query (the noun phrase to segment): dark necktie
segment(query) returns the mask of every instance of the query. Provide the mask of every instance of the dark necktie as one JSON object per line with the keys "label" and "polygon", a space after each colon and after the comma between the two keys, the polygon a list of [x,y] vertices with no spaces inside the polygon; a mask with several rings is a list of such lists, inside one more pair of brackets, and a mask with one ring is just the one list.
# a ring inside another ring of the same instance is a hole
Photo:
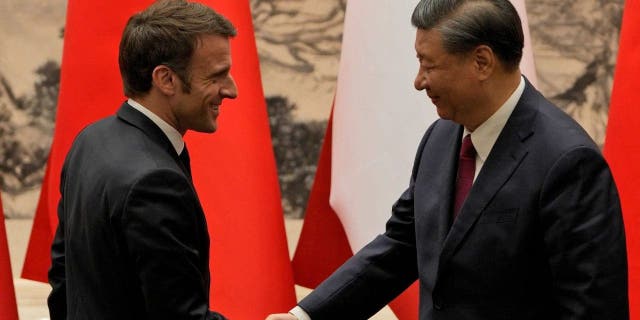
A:
{"label": "dark necktie", "polygon": [[187,148],[186,144],[185,143],[183,150],[180,154],[179,157],[187,171],[188,175],[191,176],[190,159]]}
{"label": "dark necktie", "polygon": [[461,147],[459,157],[454,204],[454,212],[453,210],[454,218],[458,214],[472,186],[475,172],[475,161],[476,151],[473,145],[469,133],[464,138]]}

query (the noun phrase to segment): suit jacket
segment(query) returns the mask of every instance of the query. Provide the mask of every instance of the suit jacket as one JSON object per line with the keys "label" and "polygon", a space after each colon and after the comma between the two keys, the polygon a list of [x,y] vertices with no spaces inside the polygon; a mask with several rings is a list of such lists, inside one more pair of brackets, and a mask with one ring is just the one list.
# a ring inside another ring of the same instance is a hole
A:
{"label": "suit jacket", "polygon": [[151,120],[125,102],[115,115],[88,126],[76,137],[63,166],[60,189],[61,195],[58,210],[59,223],[52,247],[52,266],[49,272],[49,280],[53,289],[48,300],[52,320],[67,319],[224,319],[219,314],[209,311],[209,237],[204,214],[189,174],[167,137]]}
{"label": "suit jacket", "polygon": [[487,158],[457,218],[452,222],[453,194],[463,127],[450,121],[438,120],[428,129],[419,146],[409,186],[394,205],[384,233],[367,245],[299,304],[314,320],[331,319],[366,319],[418,278],[420,285],[420,320],[511,319],[628,319],[627,272],[625,237],[618,195],[611,173],[598,148],[578,124],[548,101],[526,81],[524,92]]}

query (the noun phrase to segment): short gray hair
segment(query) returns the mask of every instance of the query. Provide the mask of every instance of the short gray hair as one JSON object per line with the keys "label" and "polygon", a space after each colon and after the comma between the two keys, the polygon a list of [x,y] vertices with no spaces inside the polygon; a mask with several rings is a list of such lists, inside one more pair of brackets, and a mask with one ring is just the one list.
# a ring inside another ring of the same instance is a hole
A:
{"label": "short gray hair", "polygon": [[467,53],[480,45],[486,45],[492,49],[506,68],[510,70],[517,69],[521,60],[524,43],[524,38],[521,21],[516,10],[509,0],[421,0],[413,11],[411,21],[415,27],[426,30],[435,29],[441,33],[444,49],[450,54],[462,54]]}

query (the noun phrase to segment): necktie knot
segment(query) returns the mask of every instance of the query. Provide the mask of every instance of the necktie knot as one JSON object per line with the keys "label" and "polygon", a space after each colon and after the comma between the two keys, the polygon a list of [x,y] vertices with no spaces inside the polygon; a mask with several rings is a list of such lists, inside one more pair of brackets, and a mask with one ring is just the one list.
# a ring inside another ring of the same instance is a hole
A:
{"label": "necktie knot", "polygon": [[472,143],[470,134],[467,134],[464,138],[460,150],[458,164],[458,169],[456,179],[456,188],[454,198],[454,216],[456,216],[460,210],[471,188],[475,174],[475,161],[476,151]]}
{"label": "necktie knot", "polygon": [[476,151],[473,145],[470,134],[468,134],[464,137],[460,151],[460,157],[473,158],[475,158],[476,154]]}

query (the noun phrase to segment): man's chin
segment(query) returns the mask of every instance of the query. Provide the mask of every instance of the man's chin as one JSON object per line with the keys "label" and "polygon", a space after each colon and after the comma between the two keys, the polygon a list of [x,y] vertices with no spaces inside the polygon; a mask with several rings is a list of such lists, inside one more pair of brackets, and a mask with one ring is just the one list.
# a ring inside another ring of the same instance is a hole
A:
{"label": "man's chin", "polygon": [[449,115],[446,111],[439,108],[437,108],[437,113],[440,118],[446,120],[451,120],[450,113]]}
{"label": "man's chin", "polygon": [[217,124],[215,124],[213,125],[190,129],[193,131],[203,133],[213,133],[217,131]]}
{"label": "man's chin", "polygon": [[215,117],[210,119],[209,119],[208,123],[204,123],[203,126],[204,128],[203,132],[209,133],[213,133],[217,130],[218,126],[218,124],[216,119]]}

